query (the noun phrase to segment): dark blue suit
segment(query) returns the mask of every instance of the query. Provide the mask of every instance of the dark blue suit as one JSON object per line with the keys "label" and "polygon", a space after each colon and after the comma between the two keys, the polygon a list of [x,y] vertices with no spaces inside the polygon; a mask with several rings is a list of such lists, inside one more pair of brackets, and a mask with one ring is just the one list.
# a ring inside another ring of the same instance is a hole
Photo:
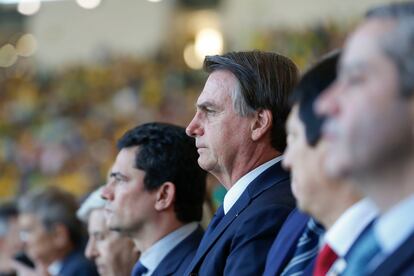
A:
{"label": "dark blue suit", "polygon": [[[263,275],[266,276],[271,276],[280,275],[289,262],[292,258],[296,248],[298,240],[306,229],[307,224],[310,218],[309,216],[301,212],[297,209],[294,209],[288,217],[280,230],[278,235],[270,249],[267,257],[265,271]],[[315,262],[315,258],[307,267],[303,275],[312,275]]]}
{"label": "dark blue suit", "polygon": [[204,232],[200,226],[197,229],[181,242],[170,251],[157,267],[151,276],[166,276],[173,275],[180,276],[184,275],[186,269],[195,255],[196,251],[201,240]]}
{"label": "dark blue suit", "polygon": [[212,232],[208,239],[202,241],[198,250],[185,275],[247,275],[259,275],[263,273],[267,253],[282,224],[296,204],[291,192],[289,174],[282,169],[280,161],[265,171],[250,183],[237,201]]}
{"label": "dark blue suit", "polygon": [[82,250],[75,250],[69,254],[62,262],[62,266],[58,276],[97,276],[99,275],[93,262],[87,259],[84,255]]}
{"label": "dark blue suit", "polygon": [[375,270],[371,275],[386,276],[398,275],[405,276],[410,276],[414,275],[414,233],[412,233],[410,237],[405,241],[403,243],[399,248],[383,261]]}

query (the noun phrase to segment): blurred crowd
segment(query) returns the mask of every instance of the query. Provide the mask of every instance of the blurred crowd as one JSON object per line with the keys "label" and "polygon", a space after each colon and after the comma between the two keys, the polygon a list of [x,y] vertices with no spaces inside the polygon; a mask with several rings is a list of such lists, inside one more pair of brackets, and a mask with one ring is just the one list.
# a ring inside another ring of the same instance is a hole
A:
{"label": "blurred crowd", "polygon": [[[0,205],[0,275],[44,276],[121,275],[142,276],[186,275],[263,275],[267,276],[326,275],[414,275],[414,221],[411,213],[414,207],[414,139],[414,2],[402,2],[371,8],[347,36],[341,47],[317,57],[301,75],[294,60],[283,54],[257,50],[233,52],[205,57],[203,67],[205,75],[167,67],[151,64],[137,64],[124,60],[114,66],[84,72],[82,68],[74,69],[52,80],[46,79],[39,87],[16,77],[3,82],[4,93],[1,100],[1,129],[9,134],[1,146],[0,166],[11,178],[17,174],[21,180],[17,198]],[[208,172],[223,190],[209,191],[207,183]],[[326,40],[320,31],[316,42],[329,48],[333,46]],[[74,196],[93,191],[80,201]],[[203,81],[201,93],[195,92]],[[178,81],[188,77],[187,84]],[[85,85],[89,93],[85,98]]]}

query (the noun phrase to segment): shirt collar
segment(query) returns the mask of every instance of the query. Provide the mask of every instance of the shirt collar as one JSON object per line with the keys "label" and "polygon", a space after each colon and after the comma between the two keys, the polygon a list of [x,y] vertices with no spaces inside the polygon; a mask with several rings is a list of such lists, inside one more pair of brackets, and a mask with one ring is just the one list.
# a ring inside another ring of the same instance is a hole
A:
{"label": "shirt collar", "polygon": [[63,265],[62,261],[54,261],[49,265],[47,269],[48,273],[52,276],[56,276],[60,274]]}
{"label": "shirt collar", "polygon": [[275,164],[283,159],[283,156],[279,156],[261,165],[249,172],[243,176],[229,189],[224,198],[223,205],[224,214],[226,214],[236,202],[247,187],[251,182],[263,172]]}
{"label": "shirt collar", "polygon": [[374,203],[369,199],[365,198],[356,203],[349,208],[341,215],[327,232],[325,236],[325,240],[338,256],[343,257],[346,255],[350,248],[362,232],[375,218],[378,214],[378,210]]}
{"label": "shirt collar", "polygon": [[380,246],[384,254],[390,254],[398,248],[409,236],[414,230],[414,221],[413,217],[414,203],[414,195],[412,195],[407,198],[392,208],[387,212],[380,217],[374,227],[375,234],[378,240]]}
{"label": "shirt collar", "polygon": [[143,252],[139,260],[148,270],[144,275],[151,275],[153,273],[164,258],[171,250],[192,233],[196,230],[198,226],[198,222],[192,222],[181,227],[165,236],[161,239],[152,245],[150,248]]}

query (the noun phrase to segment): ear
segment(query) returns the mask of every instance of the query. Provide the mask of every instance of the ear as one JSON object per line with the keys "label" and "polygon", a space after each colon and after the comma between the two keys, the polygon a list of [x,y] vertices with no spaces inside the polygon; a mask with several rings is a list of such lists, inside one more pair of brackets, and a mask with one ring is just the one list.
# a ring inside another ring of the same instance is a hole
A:
{"label": "ear", "polygon": [[53,231],[53,241],[59,248],[66,247],[70,242],[70,235],[69,231],[66,226],[60,223],[54,225],[52,230],[50,231]]}
{"label": "ear", "polygon": [[257,112],[254,119],[251,127],[252,133],[251,132],[251,137],[253,141],[257,141],[263,137],[271,128],[272,124],[272,114],[270,110],[265,109],[258,112]]}
{"label": "ear", "polygon": [[171,207],[175,201],[176,191],[175,185],[171,182],[165,182],[165,183],[161,185],[157,192],[156,196],[155,209],[158,211],[162,211],[167,209]]}

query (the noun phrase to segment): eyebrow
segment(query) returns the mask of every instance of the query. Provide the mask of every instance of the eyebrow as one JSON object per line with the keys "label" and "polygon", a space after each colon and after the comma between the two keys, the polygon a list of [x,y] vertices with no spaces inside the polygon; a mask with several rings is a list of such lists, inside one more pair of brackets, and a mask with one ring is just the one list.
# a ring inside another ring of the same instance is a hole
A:
{"label": "eyebrow", "polygon": [[351,64],[347,64],[341,63],[338,69],[340,73],[344,73],[346,74],[353,71],[359,71],[364,70],[362,71],[370,70],[374,67],[372,66],[366,62],[357,62],[359,63]]}
{"label": "eyebrow", "polygon": [[109,178],[121,179],[123,180],[126,179],[128,178],[124,175],[118,172],[111,172],[109,176],[111,177]]}
{"label": "eyebrow", "polygon": [[215,103],[208,101],[198,104],[196,104],[196,107],[199,109],[205,109],[211,107],[215,107],[216,105]]}

